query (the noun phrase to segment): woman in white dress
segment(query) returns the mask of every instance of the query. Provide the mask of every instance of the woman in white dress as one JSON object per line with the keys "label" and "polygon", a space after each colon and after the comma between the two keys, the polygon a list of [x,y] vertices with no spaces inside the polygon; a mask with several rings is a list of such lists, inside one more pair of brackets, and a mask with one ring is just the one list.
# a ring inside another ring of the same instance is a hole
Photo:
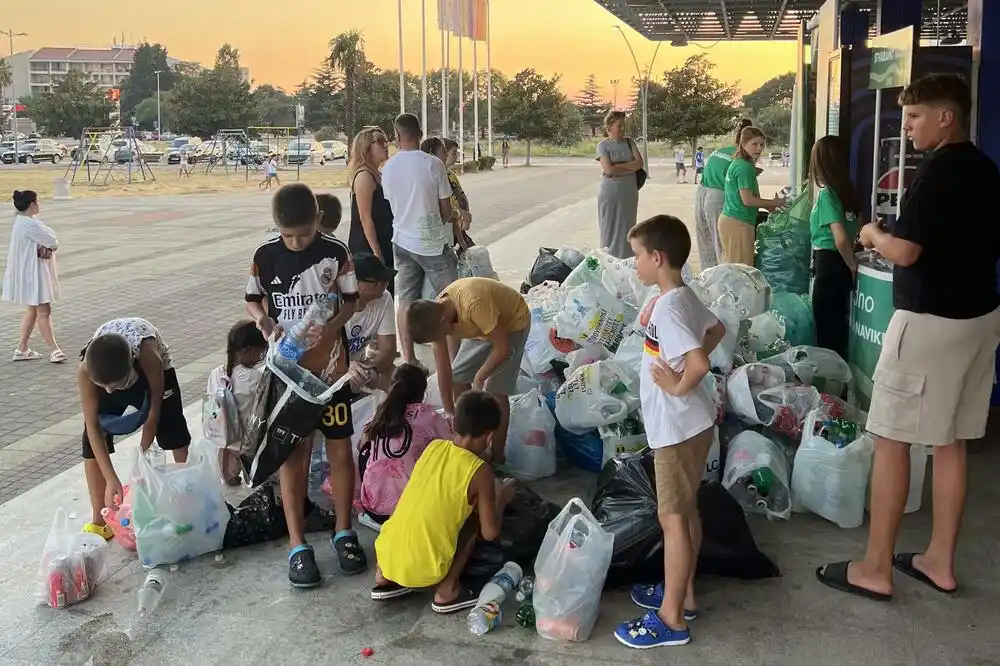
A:
{"label": "woman in white dress", "polygon": [[54,230],[36,218],[39,209],[37,193],[30,191],[14,191],[13,200],[17,212],[12,229],[3,285],[2,299],[28,308],[22,320],[18,345],[13,354],[13,361],[40,359],[42,355],[28,348],[29,337],[37,325],[45,341],[52,349],[49,360],[54,363],[64,362],[67,357],[55,341],[51,316],[51,303],[59,297],[59,288],[54,253],[59,246]]}

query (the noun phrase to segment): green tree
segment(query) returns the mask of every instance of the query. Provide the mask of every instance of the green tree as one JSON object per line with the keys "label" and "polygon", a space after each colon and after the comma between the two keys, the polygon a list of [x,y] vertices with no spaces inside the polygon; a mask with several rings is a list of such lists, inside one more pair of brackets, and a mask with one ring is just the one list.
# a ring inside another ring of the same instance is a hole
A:
{"label": "green tree", "polygon": [[344,131],[349,136],[353,136],[359,129],[357,99],[359,80],[368,70],[368,65],[364,52],[364,38],[362,32],[358,30],[349,30],[338,35],[331,40],[329,44],[330,51],[327,59],[331,68],[341,74],[343,78],[344,106]]}
{"label": "green tree", "polygon": [[510,81],[505,81],[494,97],[494,112],[497,119],[497,128],[502,132],[516,137],[527,142],[526,164],[530,165],[531,141],[542,141],[560,144],[569,144],[579,140],[582,130],[579,113],[558,88],[559,77],[545,78],[532,69],[526,69],[517,73]]}
{"label": "green tree", "polygon": [[711,74],[714,66],[703,53],[689,58],[683,64],[665,73],[661,88],[655,89],[658,96],[662,94],[662,99],[654,100],[651,87],[648,109],[649,140],[665,140],[678,143],[687,142],[694,154],[699,137],[723,134],[731,129],[737,110],[738,91],[736,84],[726,84]]}
{"label": "green tree", "polygon": [[257,87],[252,94],[252,100],[255,108],[256,122],[264,126],[279,127],[295,127],[295,107],[300,101],[287,94],[284,90],[266,84]]}
{"label": "green tree", "polygon": [[781,105],[776,104],[761,109],[753,114],[754,125],[760,128],[765,134],[768,144],[779,146],[787,145],[789,141],[791,124],[791,110]]}
{"label": "green tree", "polygon": [[167,63],[167,50],[159,44],[142,43],[137,47],[129,75],[121,85],[121,108],[126,116],[135,115],[135,109],[142,101],[155,96],[157,89],[157,78],[156,71],[160,71],[160,87],[161,93],[169,90],[173,87],[176,76]]}
{"label": "green tree", "polygon": [[[136,126],[143,130],[154,130],[158,117],[157,101],[154,93],[154,96],[147,98],[134,107],[132,114]],[[171,111],[170,100],[171,92],[161,93],[159,113],[164,129],[171,127],[173,124],[170,112]]]}
{"label": "green tree", "polygon": [[220,48],[216,61],[216,67],[181,79],[175,86],[169,100],[175,131],[205,138],[213,136],[221,129],[231,129],[246,128],[256,120],[256,111],[250,90],[250,83],[244,80],[239,70],[238,52],[227,44]]}
{"label": "green tree", "polygon": [[791,72],[770,79],[754,91],[742,97],[743,106],[752,117],[767,107],[777,106],[791,110],[792,98],[796,75]]}
{"label": "green tree", "polygon": [[584,87],[576,97],[574,101],[583,122],[589,129],[592,136],[596,136],[598,129],[603,126],[604,118],[612,104],[601,98],[596,76],[591,74],[587,77]]}
{"label": "green tree", "polygon": [[340,76],[328,62],[324,62],[322,66],[314,72],[311,80],[303,81],[296,93],[296,97],[305,108],[305,126],[313,129],[332,126],[334,122],[334,114],[335,96],[342,86],[342,82]]}
{"label": "green tree", "polygon": [[5,58],[0,59],[0,92],[1,92],[12,84],[13,76],[11,66],[7,59]]}
{"label": "green tree", "polygon": [[50,135],[79,137],[85,127],[105,127],[109,125],[109,116],[115,108],[107,99],[106,94],[96,83],[88,81],[82,72],[70,70],[51,92],[33,95],[24,100],[27,107],[27,114]]}

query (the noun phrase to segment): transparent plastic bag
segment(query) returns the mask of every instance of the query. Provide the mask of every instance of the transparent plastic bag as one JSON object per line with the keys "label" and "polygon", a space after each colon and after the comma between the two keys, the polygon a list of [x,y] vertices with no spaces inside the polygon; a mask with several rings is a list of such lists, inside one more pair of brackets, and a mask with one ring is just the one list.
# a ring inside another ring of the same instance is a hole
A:
{"label": "transparent plastic bag", "polygon": [[592,429],[620,421],[638,406],[638,396],[628,387],[634,379],[626,369],[614,360],[607,360],[583,366],[570,375],[555,395],[555,415],[558,422],[565,430],[577,434],[583,434]]}
{"label": "transparent plastic bag", "polygon": [[607,464],[610,460],[619,455],[638,452],[647,447],[648,441],[640,413],[637,411],[630,414],[623,420],[611,424],[599,426],[598,431],[604,446],[602,466]]}
{"label": "transparent plastic bag", "polygon": [[554,640],[583,641],[589,638],[599,613],[601,594],[614,551],[614,536],[605,531],[580,498],[573,498],[549,525],[536,559],[536,576],[533,601],[536,619],[536,627],[540,636]]}
{"label": "transparent plastic bag", "polygon": [[137,549],[141,563],[147,567],[178,562],[221,549],[230,514],[224,499],[217,461],[217,449],[207,439],[198,439],[191,445],[187,464],[169,464],[161,469],[156,468],[141,451],[137,453],[133,480],[131,486],[133,497],[132,507]]}
{"label": "transparent plastic bag", "polygon": [[756,266],[762,273],[774,292],[788,292],[792,294],[806,294],[809,290],[811,250],[811,234],[809,222],[812,203],[810,188],[802,188],[802,193],[794,197],[785,208],[771,213],[765,222],[756,228]]}
{"label": "transparent plastic bag", "polygon": [[566,374],[570,374],[580,367],[611,358],[612,354],[604,347],[600,345],[585,345],[578,349],[566,355],[566,362],[569,366],[565,369]]}
{"label": "transparent plastic bag", "polygon": [[566,293],[566,299],[561,310],[555,319],[555,327],[559,337],[570,340],[580,345],[600,344],[613,353],[622,341],[627,323],[634,319],[636,312],[601,286],[588,283],[569,289]]}
{"label": "transparent plastic bag", "polygon": [[468,277],[480,277],[498,280],[500,279],[492,264],[490,255],[488,249],[483,246],[474,246],[460,252],[458,256],[458,274],[459,278]]}
{"label": "transparent plastic bag", "polygon": [[786,330],[784,320],[772,310],[755,317],[750,318],[745,348],[755,354],[771,355],[766,352],[774,349],[776,345],[784,340]]}
{"label": "transparent plastic bag", "polygon": [[769,307],[771,296],[771,289],[762,273],[755,268],[741,264],[722,264],[704,270],[689,283],[691,287],[706,306],[710,306],[724,294],[730,294],[734,299],[740,320],[746,319],[764,313]]}
{"label": "transparent plastic bag", "polygon": [[576,268],[585,258],[585,254],[579,250],[568,246],[561,246],[554,254],[554,256],[565,264],[571,269]]}
{"label": "transparent plastic bag", "polygon": [[[756,396],[759,403],[758,412],[764,424],[776,432],[798,442],[803,435],[803,426],[809,413],[820,405],[820,394],[814,387],[787,384],[773,388],[763,390]],[[772,413],[768,416],[763,407],[771,409]]]}
{"label": "transparent plastic bag", "polygon": [[785,372],[781,367],[762,363],[752,363],[735,368],[726,380],[726,391],[728,409],[741,418],[751,423],[762,425],[772,412],[769,407],[760,403],[758,395],[765,390],[785,384]]}
{"label": "transparent plastic bag", "polygon": [[528,361],[533,374],[537,375],[552,371],[554,362],[565,362],[566,354],[555,347],[551,338],[553,323],[544,320],[539,310],[532,308],[530,327],[525,346],[524,356]]}
{"label": "transparent plastic bag", "polygon": [[96,588],[107,557],[108,544],[101,536],[79,531],[79,527],[71,526],[69,518],[64,509],[60,506],[56,511],[50,531],[44,545],[37,579],[36,600],[40,605],[48,605],[53,608],[63,608],[86,600]]}
{"label": "transparent plastic bag", "polygon": [[723,324],[726,330],[723,338],[712,352],[710,356],[711,367],[720,369],[724,373],[729,373],[732,369],[737,348],[740,329],[740,321],[734,297],[730,294],[723,294],[710,305],[709,309]]}
{"label": "transparent plastic bag", "polygon": [[860,527],[863,522],[867,490],[874,449],[874,444],[870,436],[864,433],[856,440],[840,448],[817,433],[817,427],[827,415],[823,408],[812,410],[807,416],[800,444],[795,456],[792,477],[793,508],[797,512],[812,512],[846,529]]}
{"label": "transparent plastic bag", "polygon": [[556,447],[555,432],[556,420],[548,409],[542,396],[538,391],[533,389],[527,394],[510,397],[510,422],[506,444],[506,470],[515,478],[521,481],[532,481],[551,476],[556,473]]}
{"label": "transparent plastic bag", "polygon": [[575,267],[572,270],[562,283],[563,287],[567,289],[572,289],[587,284],[591,284],[597,286],[602,286],[602,282],[604,270],[604,259],[610,256],[606,252],[600,251],[595,251],[590,253]]}
{"label": "transparent plastic bag", "polygon": [[770,311],[777,315],[784,327],[784,338],[791,346],[804,345],[811,345],[815,343],[815,332],[811,301],[808,296],[782,292],[773,294]]}
{"label": "transparent plastic bag", "polygon": [[820,392],[836,396],[840,396],[851,383],[852,373],[847,363],[834,351],[818,347],[808,346],[795,346],[780,354],[763,360],[763,362],[781,367],[791,381],[792,377],[806,385],[814,386]]}
{"label": "transparent plastic bag", "polygon": [[777,444],[755,431],[747,430],[733,438],[728,447],[723,475],[722,484],[747,512],[762,514],[771,519],[788,519],[791,513],[790,489],[791,477],[791,465],[789,459]]}

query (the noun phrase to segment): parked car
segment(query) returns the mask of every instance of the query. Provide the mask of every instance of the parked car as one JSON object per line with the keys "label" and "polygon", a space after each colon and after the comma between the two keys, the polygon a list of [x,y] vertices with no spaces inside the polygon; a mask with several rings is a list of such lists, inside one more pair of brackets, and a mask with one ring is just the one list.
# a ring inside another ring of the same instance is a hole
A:
{"label": "parked car", "polygon": [[60,143],[53,139],[39,139],[37,142],[40,146],[47,150],[52,150],[58,153],[62,159],[69,155],[69,150],[65,144]]}
{"label": "parked car", "polygon": [[254,141],[247,144],[238,144],[231,147],[229,151],[229,159],[237,162],[241,165],[261,165],[270,151],[266,145],[258,141]]}
{"label": "parked car", "polygon": [[321,142],[324,152],[324,157],[326,161],[333,161],[339,159],[347,159],[348,148],[346,144],[340,141],[334,140],[329,140]]}
{"label": "parked car", "polygon": [[[50,147],[44,147],[35,141],[18,145],[16,161],[23,164],[34,164],[44,162],[58,163],[62,158],[61,152]],[[0,161],[6,164],[13,164],[15,161],[14,149],[5,150],[0,157]]]}
{"label": "parked car", "polygon": [[113,158],[116,163],[121,164],[125,164],[129,162],[148,161],[150,156],[156,151],[150,146],[137,139],[131,141],[123,140],[120,146],[117,147]]}
{"label": "parked car", "polygon": [[310,140],[300,140],[291,141],[286,148],[282,159],[283,163],[287,165],[312,163],[325,164],[326,160],[323,147],[317,142]]}

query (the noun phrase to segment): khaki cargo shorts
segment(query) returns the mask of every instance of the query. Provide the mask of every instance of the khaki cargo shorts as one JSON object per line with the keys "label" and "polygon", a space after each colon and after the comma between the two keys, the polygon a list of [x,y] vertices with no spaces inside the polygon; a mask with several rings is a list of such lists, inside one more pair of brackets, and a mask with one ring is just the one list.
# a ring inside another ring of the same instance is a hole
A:
{"label": "khaki cargo shorts", "polygon": [[697,492],[705,472],[705,467],[708,455],[714,440],[714,425],[687,440],[671,446],[654,449],[654,470],[659,514],[689,514],[697,508]]}
{"label": "khaki cargo shorts", "polygon": [[874,386],[866,429],[878,436],[905,443],[935,446],[949,445],[958,440],[973,440],[984,436],[994,382],[995,357],[1000,339],[1000,308],[976,319],[957,320],[899,310],[894,313],[884,337],[882,350],[873,378]]}

